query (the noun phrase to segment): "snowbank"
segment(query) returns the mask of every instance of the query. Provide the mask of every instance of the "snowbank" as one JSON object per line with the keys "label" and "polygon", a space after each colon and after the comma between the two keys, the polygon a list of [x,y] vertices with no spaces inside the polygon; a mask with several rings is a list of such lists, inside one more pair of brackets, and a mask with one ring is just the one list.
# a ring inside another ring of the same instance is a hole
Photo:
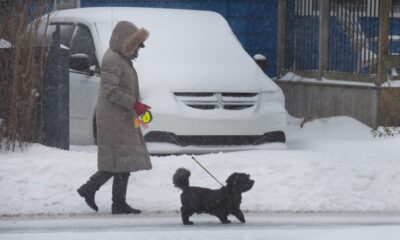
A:
{"label": "snowbank", "polygon": [[[329,84],[333,84],[337,85],[338,84],[345,85],[362,86],[371,87],[375,87],[375,83],[370,83],[354,81],[342,80],[332,80],[325,78],[320,79],[310,78],[300,76],[292,72],[289,72],[283,76],[280,80],[292,82],[299,82],[314,83]],[[389,80],[380,85],[382,87],[400,88],[400,80]],[[398,72],[399,70],[392,69],[391,76],[394,77],[398,77],[400,73]]]}
{"label": "snowbank", "polygon": [[332,84],[350,85],[357,86],[362,86],[373,87],[376,85],[373,83],[359,82],[355,81],[341,80],[332,80],[325,78],[324,77],[319,80],[319,79],[312,78],[308,78],[297,75],[293,72],[289,72],[283,76],[280,80],[294,82],[304,82],[313,83]]}
{"label": "snowbank", "polygon": [[382,84],[382,87],[389,87],[396,88],[400,88],[400,80],[391,80],[393,81],[388,81]]}
{"label": "snowbank", "polygon": [[[370,129],[356,120],[346,117],[336,117],[308,122],[300,129],[300,119],[289,118],[288,150],[263,150],[201,155],[196,158],[220,180],[224,181],[234,171],[249,173],[256,182],[254,188],[243,195],[242,207],[245,211],[258,212],[262,211],[319,212],[377,211],[382,212],[400,212],[400,147],[400,137],[374,139],[370,133]],[[96,171],[96,146],[84,147],[73,146],[70,152],[38,145],[34,145],[26,151],[13,153],[0,153],[0,215],[37,214],[82,214],[93,213],[76,193],[76,189],[92,174]],[[186,167],[192,171],[191,184],[211,188],[218,188],[218,184],[212,179],[187,155],[180,156],[152,157],[153,169],[132,174],[128,190],[128,203],[147,212],[178,212],[180,207],[179,190],[172,186],[172,175],[178,167]],[[109,214],[111,203],[111,180],[95,196],[101,212]]]}

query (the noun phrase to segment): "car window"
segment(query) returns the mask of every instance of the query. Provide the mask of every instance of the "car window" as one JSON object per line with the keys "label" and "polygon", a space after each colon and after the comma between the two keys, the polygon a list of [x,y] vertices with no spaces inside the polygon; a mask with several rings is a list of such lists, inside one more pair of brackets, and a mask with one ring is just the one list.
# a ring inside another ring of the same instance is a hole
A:
{"label": "car window", "polygon": [[[70,39],[74,26],[72,23],[60,23],[60,38],[61,44],[67,47],[69,47]],[[45,30],[45,25],[42,25],[39,30],[39,42],[43,45],[51,45],[52,41],[52,35],[56,29],[56,24],[52,23],[47,26],[47,30],[46,37],[47,38],[43,39],[46,29]]]}
{"label": "car window", "polygon": [[87,54],[92,61],[93,64],[97,65],[95,46],[94,45],[93,39],[90,32],[88,28],[84,26],[78,25],[72,37],[71,42],[69,47],[70,49],[70,54],[75,54],[82,53]]}
{"label": "car window", "polygon": [[72,31],[74,28],[74,26],[72,25],[68,25],[62,24],[64,25],[60,25],[60,34],[61,44],[65,45],[66,47],[70,47],[69,42],[70,44],[70,39],[72,32]]}

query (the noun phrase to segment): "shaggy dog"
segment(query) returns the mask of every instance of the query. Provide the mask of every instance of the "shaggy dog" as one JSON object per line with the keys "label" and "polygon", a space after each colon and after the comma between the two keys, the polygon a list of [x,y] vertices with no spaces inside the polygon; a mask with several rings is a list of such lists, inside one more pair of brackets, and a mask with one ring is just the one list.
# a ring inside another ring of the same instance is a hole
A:
{"label": "shaggy dog", "polygon": [[240,222],[244,223],[245,219],[240,207],[242,197],[241,194],[249,190],[253,187],[254,181],[250,179],[250,175],[243,173],[234,173],[228,177],[226,181],[227,185],[215,190],[205,188],[189,186],[189,181],[190,171],[183,168],[178,168],[173,176],[173,184],[178,188],[182,189],[181,200],[182,205],[181,209],[181,213],[183,224],[188,225],[194,224],[188,218],[195,213],[207,213],[218,217],[222,223],[230,223],[227,216],[231,214],[235,216]]}

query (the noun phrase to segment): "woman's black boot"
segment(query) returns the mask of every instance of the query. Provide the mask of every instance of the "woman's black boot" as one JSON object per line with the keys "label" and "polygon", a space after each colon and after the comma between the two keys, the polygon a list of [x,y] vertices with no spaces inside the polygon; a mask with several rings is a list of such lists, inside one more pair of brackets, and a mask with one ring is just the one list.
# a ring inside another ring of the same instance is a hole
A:
{"label": "woman's black boot", "polygon": [[117,173],[115,174],[114,175],[113,183],[112,196],[112,214],[129,214],[131,213],[136,214],[140,214],[141,212],[140,210],[130,207],[126,202],[126,196],[128,180],[130,175],[130,173]]}
{"label": "woman's black boot", "polygon": [[77,190],[78,194],[85,199],[86,202],[89,207],[98,212],[98,208],[95,202],[95,194],[98,189],[110,179],[113,175],[113,173],[104,171],[98,171],[93,175],[91,176],[89,180],[78,189]]}

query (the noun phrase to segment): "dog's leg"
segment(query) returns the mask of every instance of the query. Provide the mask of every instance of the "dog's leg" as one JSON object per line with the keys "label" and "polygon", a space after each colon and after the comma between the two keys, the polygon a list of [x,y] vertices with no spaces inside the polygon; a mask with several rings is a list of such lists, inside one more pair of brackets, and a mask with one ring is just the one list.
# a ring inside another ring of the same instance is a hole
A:
{"label": "dog's leg", "polygon": [[230,222],[232,221],[228,220],[227,215],[221,215],[223,214],[216,216],[220,219],[221,223],[226,224],[232,223]]}
{"label": "dog's leg", "polygon": [[244,215],[240,209],[233,211],[232,214],[233,215],[242,223],[245,223],[245,220]]}
{"label": "dog's leg", "polygon": [[184,225],[193,225],[193,222],[191,221],[189,221],[189,217],[193,214],[193,212],[189,210],[182,207],[181,208],[181,213],[182,221]]}

